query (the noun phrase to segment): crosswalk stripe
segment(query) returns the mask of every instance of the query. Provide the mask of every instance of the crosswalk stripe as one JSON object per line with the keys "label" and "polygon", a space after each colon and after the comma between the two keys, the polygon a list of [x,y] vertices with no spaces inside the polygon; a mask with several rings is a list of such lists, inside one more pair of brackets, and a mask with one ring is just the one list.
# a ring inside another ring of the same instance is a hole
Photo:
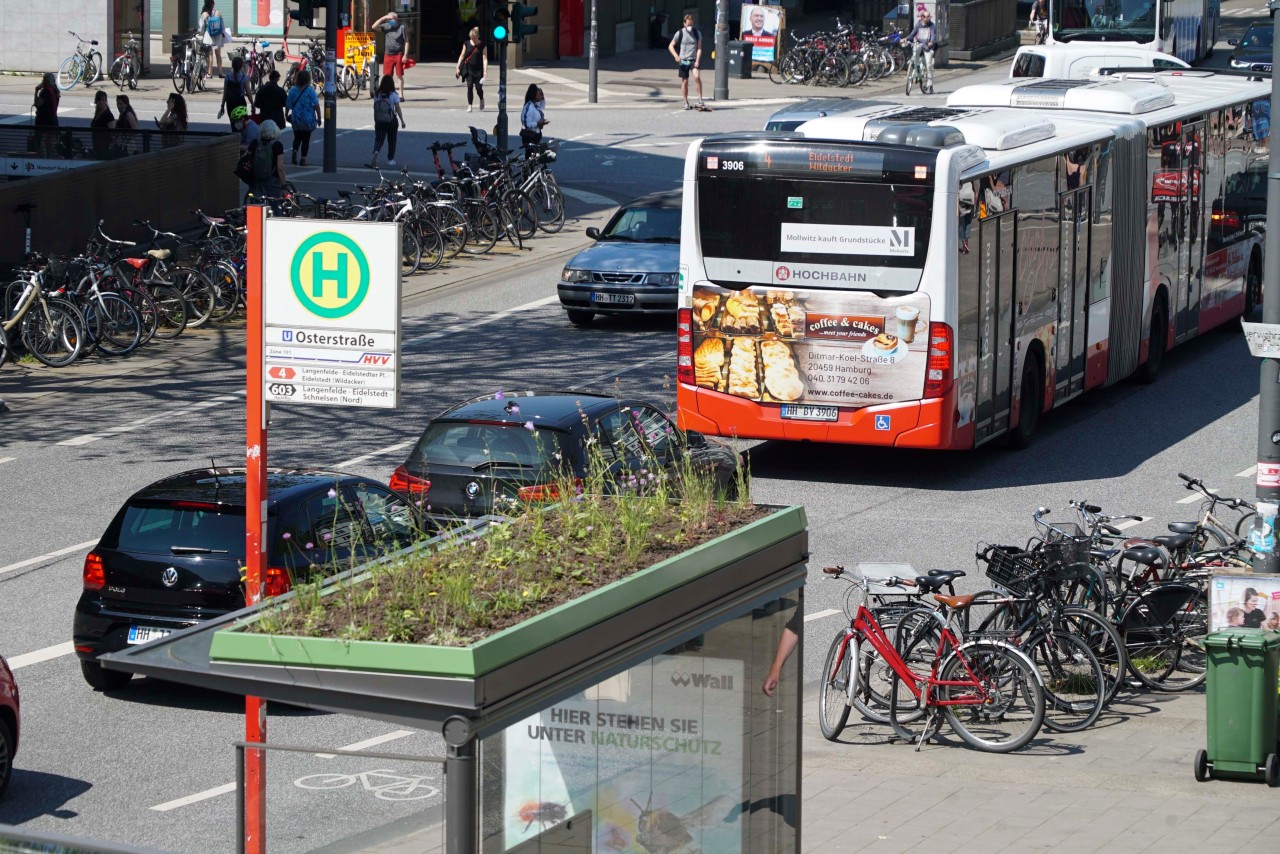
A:
{"label": "crosswalk stripe", "polygon": [[1256,473],[1257,469],[1257,465],[1256,464],[1236,474],[1236,477],[1253,477]]}

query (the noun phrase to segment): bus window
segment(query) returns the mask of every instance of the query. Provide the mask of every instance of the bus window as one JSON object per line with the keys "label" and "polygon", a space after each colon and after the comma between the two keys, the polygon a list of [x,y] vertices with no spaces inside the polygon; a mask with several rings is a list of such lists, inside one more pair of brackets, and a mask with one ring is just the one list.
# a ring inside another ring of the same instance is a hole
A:
{"label": "bus window", "polygon": [[1046,62],[1044,56],[1035,52],[1027,51],[1018,55],[1015,61],[1011,77],[1029,77],[1036,78],[1044,76]]}

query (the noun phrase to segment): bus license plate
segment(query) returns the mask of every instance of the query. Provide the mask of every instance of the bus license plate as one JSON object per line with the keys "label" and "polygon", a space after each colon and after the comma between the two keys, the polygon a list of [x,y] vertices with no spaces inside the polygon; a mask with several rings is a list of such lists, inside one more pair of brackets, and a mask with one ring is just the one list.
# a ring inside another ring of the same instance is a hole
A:
{"label": "bus license plate", "polygon": [[828,421],[833,422],[838,420],[839,411],[837,407],[800,404],[783,404],[781,412],[782,418],[792,420]]}
{"label": "bus license plate", "polygon": [[635,304],[635,294],[623,294],[591,292],[591,301],[594,303],[603,303],[629,305]]}
{"label": "bus license plate", "polygon": [[128,639],[128,644],[141,644],[158,639],[162,638],[171,634],[171,630],[156,627],[138,626],[133,626],[129,628]]}

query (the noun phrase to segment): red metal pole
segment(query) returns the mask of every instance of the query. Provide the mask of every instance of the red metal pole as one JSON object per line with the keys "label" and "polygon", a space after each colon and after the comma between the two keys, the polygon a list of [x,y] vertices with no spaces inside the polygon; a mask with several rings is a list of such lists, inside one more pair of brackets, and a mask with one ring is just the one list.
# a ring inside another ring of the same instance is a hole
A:
{"label": "red metal pole", "polygon": [[[266,481],[268,433],[264,387],[264,347],[263,230],[265,218],[263,206],[251,206],[246,209],[247,247],[246,457],[246,604],[251,606],[262,601],[262,585],[266,568],[267,485]],[[245,851],[249,854],[264,854],[266,847],[265,751],[249,749],[245,753]],[[246,696],[245,741],[252,743],[266,743],[266,704],[261,698]]]}

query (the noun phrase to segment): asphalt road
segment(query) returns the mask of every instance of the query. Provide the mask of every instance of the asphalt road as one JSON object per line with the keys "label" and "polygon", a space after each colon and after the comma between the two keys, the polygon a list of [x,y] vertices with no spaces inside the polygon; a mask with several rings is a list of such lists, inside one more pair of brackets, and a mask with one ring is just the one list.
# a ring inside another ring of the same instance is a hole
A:
{"label": "asphalt road", "polygon": [[[82,680],[68,644],[83,557],[126,496],[162,475],[213,461],[234,464],[243,452],[242,357],[231,334],[227,346],[161,371],[96,383],[0,417],[0,648],[18,667],[24,730],[13,785],[0,806],[0,823],[187,852],[234,850],[233,742],[244,734],[239,698],[146,680],[110,695],[92,692]],[[1162,531],[1164,522],[1193,518],[1174,472],[1187,470],[1230,494],[1251,494],[1258,372],[1239,334],[1213,334],[1175,350],[1152,387],[1126,383],[1090,394],[1047,416],[1033,449],[945,454],[770,443],[751,449],[754,496],[759,501],[805,505],[810,519],[812,556],[803,663],[806,680],[814,679],[843,601],[843,586],[820,579],[824,564],[887,561],[966,569],[977,586],[972,554],[978,542],[1018,542],[1032,535],[1030,513],[1042,504],[1064,517],[1067,500],[1087,498],[1111,510],[1149,517],[1134,533]],[[561,262],[549,260],[425,299],[405,316],[404,405],[394,412],[277,406],[271,428],[270,464],[333,466],[386,479],[429,417],[462,398],[514,388],[598,388],[674,404],[674,344],[668,322],[599,321],[587,330],[568,325],[553,296]],[[296,754],[273,759],[270,766],[271,850],[308,851],[395,820],[418,822],[438,800],[441,776],[434,766]],[[582,134],[580,156],[562,158],[565,184],[614,199],[671,185],[678,176],[689,129],[668,110],[564,113],[564,139]],[[334,748],[356,745],[415,756],[439,754],[439,738],[363,719],[281,708],[270,717],[270,742]],[[376,798],[376,779],[353,777],[344,788],[314,789],[316,773],[357,774],[376,770],[418,782],[413,801]],[[705,116],[705,130],[758,127],[774,106],[746,106]]]}

